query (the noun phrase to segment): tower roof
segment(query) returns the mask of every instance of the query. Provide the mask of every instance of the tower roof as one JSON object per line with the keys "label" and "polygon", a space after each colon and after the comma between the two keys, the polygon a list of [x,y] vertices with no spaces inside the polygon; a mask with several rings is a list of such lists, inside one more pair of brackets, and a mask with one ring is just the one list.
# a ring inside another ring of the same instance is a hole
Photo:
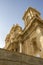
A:
{"label": "tower roof", "polygon": [[36,8],[29,7],[25,12],[23,18],[24,19],[26,15],[30,10],[35,12],[39,14],[40,16],[40,12],[35,9]]}

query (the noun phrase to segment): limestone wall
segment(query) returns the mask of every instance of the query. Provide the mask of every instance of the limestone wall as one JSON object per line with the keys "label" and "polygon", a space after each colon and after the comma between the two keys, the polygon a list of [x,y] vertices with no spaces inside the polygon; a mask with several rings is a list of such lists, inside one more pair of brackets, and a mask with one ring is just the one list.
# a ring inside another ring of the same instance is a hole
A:
{"label": "limestone wall", "polygon": [[43,59],[34,57],[32,56],[28,56],[24,54],[14,53],[14,52],[1,49],[0,50],[0,65],[43,65]]}

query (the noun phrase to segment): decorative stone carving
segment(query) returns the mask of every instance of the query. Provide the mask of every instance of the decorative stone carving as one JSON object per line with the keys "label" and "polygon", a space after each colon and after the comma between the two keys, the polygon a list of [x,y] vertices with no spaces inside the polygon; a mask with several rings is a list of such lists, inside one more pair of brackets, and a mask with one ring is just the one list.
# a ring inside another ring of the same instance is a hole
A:
{"label": "decorative stone carving", "polygon": [[[10,31],[6,38],[5,42],[6,44],[5,45],[5,49],[11,50],[15,51],[19,53],[23,53],[28,55],[37,56],[43,58],[43,50],[42,52],[43,47],[43,43],[41,42],[43,42],[43,38],[40,36],[42,36],[43,28],[43,22],[40,16],[40,13],[36,10],[35,9],[30,7],[31,8],[28,8],[23,17],[23,18],[25,25],[25,27],[22,31],[22,29],[18,24],[14,25],[13,26]],[[40,41],[40,39],[41,39],[41,40]],[[41,53],[42,53],[42,54],[41,55]]]}

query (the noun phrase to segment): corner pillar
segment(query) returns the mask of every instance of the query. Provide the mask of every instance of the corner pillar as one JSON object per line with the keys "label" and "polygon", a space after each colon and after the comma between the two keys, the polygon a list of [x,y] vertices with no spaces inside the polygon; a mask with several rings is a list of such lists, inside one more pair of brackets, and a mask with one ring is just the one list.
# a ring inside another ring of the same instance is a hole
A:
{"label": "corner pillar", "polygon": [[22,53],[22,43],[23,42],[19,41],[19,52]]}

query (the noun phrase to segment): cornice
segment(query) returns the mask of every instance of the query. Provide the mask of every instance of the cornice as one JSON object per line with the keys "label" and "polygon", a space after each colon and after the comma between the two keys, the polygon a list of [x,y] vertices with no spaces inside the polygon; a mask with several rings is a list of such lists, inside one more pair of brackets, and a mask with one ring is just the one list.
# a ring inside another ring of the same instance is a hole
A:
{"label": "cornice", "polygon": [[[27,27],[25,27],[22,34],[23,40],[27,39],[27,37],[29,37],[31,34],[37,28],[37,26],[39,26],[39,23],[40,25],[43,26],[43,20],[39,19],[39,18],[35,17],[30,21],[31,22],[30,25],[28,25]],[[32,28],[33,25],[33,31],[30,31],[31,28]],[[40,24],[40,23],[42,23]],[[26,38],[24,39],[24,38]],[[36,24],[37,23],[37,24]],[[42,24],[42,25],[41,24]]]}
{"label": "cornice", "polygon": [[30,22],[31,23],[27,25],[24,29],[22,34],[24,34],[27,30],[27,28],[28,30],[35,21],[36,20],[41,23],[43,24],[43,20],[40,19],[35,16],[35,18],[34,16]]}
{"label": "cornice", "polygon": [[[43,26],[43,20],[40,19],[36,17],[32,17],[34,18],[30,21],[30,24],[26,26],[20,35],[19,34],[17,38],[19,39],[20,36],[23,41],[25,37],[26,38],[30,36],[31,34],[37,27],[41,22],[42,25],[40,26]],[[31,29],[33,25],[33,31],[30,32],[30,27]],[[34,24],[37,22],[39,24]]]}

